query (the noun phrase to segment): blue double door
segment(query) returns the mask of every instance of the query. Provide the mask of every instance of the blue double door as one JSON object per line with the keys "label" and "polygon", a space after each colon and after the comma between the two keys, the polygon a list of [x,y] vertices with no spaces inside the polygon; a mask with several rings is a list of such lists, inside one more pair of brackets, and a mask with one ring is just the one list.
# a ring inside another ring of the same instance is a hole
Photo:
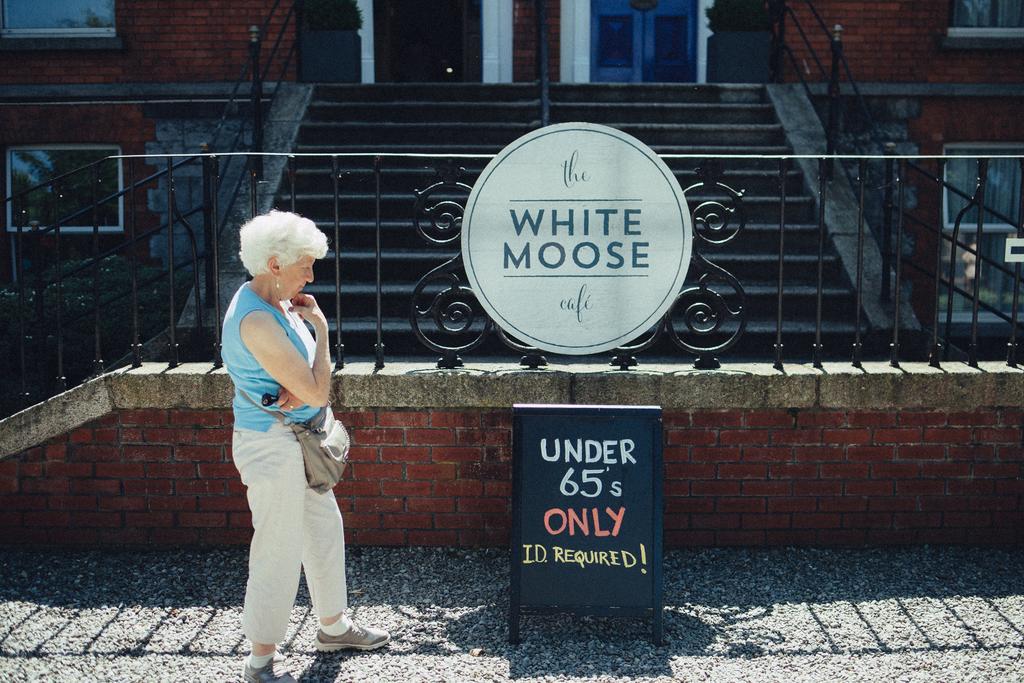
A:
{"label": "blue double door", "polygon": [[696,80],[697,0],[591,0],[591,80],[602,82],[692,82]]}

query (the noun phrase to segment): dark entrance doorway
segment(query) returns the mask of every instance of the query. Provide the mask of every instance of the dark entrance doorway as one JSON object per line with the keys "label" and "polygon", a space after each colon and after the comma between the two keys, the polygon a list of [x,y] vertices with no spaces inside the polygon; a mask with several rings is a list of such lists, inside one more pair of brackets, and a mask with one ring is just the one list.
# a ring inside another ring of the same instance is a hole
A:
{"label": "dark entrance doorway", "polygon": [[479,82],[481,78],[481,27],[480,0],[375,0],[374,7],[375,74],[377,82]]}

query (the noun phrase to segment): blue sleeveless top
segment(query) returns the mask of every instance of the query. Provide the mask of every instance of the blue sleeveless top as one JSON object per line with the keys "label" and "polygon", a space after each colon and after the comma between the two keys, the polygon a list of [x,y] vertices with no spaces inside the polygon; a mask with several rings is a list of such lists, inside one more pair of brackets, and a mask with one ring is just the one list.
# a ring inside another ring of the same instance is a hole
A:
{"label": "blue sleeveless top", "polygon": [[[269,311],[285,331],[290,341],[312,367],[315,351],[315,341],[301,318],[295,313],[285,314],[282,310],[271,305],[251,290],[249,283],[245,283],[236,292],[226,312],[222,330],[222,358],[226,369],[234,384],[235,394],[232,403],[235,427],[265,432],[278,420],[243,397],[240,392],[244,391],[248,396],[258,403],[264,393],[279,394],[280,386],[262,367],[243,342],[240,335],[240,325],[245,316],[254,311]],[[289,422],[304,422],[318,414],[320,407],[305,405],[290,411],[282,411]],[[279,407],[271,405],[267,409],[280,412]]]}

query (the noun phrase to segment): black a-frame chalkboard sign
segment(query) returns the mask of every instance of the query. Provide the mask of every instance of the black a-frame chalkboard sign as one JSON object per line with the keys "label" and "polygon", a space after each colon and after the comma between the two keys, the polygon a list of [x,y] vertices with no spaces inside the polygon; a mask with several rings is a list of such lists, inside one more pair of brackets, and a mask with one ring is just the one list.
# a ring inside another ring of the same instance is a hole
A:
{"label": "black a-frame chalkboard sign", "polygon": [[566,612],[581,615],[651,617],[654,643],[663,643],[662,534],[662,424],[660,407],[534,405],[513,406],[513,519],[511,541],[509,640],[518,643],[521,614]]}

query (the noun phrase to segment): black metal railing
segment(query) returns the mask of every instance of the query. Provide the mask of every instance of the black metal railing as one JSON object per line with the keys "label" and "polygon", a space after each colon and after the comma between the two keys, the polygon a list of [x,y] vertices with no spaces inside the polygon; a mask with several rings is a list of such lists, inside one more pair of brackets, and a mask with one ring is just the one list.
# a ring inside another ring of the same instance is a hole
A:
{"label": "black metal railing", "polygon": [[[814,98],[807,77],[812,74],[805,60],[802,67],[787,40],[787,21],[798,34],[800,47],[816,67],[819,80],[827,82],[827,109],[823,117],[826,136],[826,156],[841,152],[850,154],[858,151],[839,149],[840,113],[842,105],[841,82],[844,75],[859,114],[865,123],[864,129],[872,145],[891,157],[885,164],[883,174],[884,182],[879,189],[883,194],[883,222],[878,238],[882,252],[883,268],[883,300],[890,300],[890,275],[895,267],[897,288],[901,280],[902,254],[897,246],[894,260],[892,230],[894,217],[900,230],[907,220],[935,238],[937,255],[947,245],[955,255],[963,217],[970,209],[978,212],[974,233],[979,243],[984,232],[987,216],[1012,230],[1019,227],[1014,220],[985,204],[987,162],[979,159],[977,190],[969,194],[947,181],[943,175],[944,161],[937,160],[937,174],[918,163],[924,157],[907,157],[898,164],[898,178],[905,179],[909,173],[937,190],[969,201],[957,217],[951,235],[906,210],[902,199],[894,204],[894,191],[903,192],[904,181],[896,182],[895,144],[882,139],[877,124],[843,51],[842,37],[843,27],[837,23],[830,28],[812,0],[764,0],[772,25],[771,81],[784,81],[786,58],[810,99]],[[979,308],[1009,323],[1016,330],[1018,299],[1013,299],[1010,315],[983,302],[978,292],[971,292],[972,308],[968,362],[976,366],[979,328]],[[954,264],[950,263],[947,277],[942,281],[936,264],[932,285],[936,302],[946,288],[945,338],[950,338],[953,320]],[[997,259],[963,244],[964,251],[976,261],[975,271],[992,270],[1019,279],[1019,265],[1015,265],[1012,273]],[[810,34],[815,32],[830,45],[830,60],[828,69],[815,50]],[[933,321],[933,347],[931,356],[937,364],[940,353],[948,360],[950,348],[941,349],[938,332],[939,318],[936,311]],[[792,5],[800,5],[812,19],[810,31],[804,26]],[[1016,364],[1016,336],[1008,341],[1007,359],[1010,364]],[[980,286],[981,276],[976,274],[972,281],[975,289]],[[901,298],[897,296],[893,305],[898,308]],[[906,263],[917,271],[918,263]],[[1024,187],[1019,194],[1024,202]],[[847,170],[848,179],[854,180]]]}
{"label": "black metal railing", "polygon": [[[772,41],[770,71],[770,80],[780,83],[785,80],[787,58],[793,74],[798,78],[810,100],[814,98],[808,79],[816,72],[818,77],[815,81],[827,83],[828,102],[824,120],[826,143],[825,154],[829,156],[842,152],[852,152],[839,149],[841,98],[841,85],[844,74],[848,86],[852,91],[859,110],[868,122],[867,131],[880,150],[884,143],[875,135],[876,128],[873,118],[844,53],[842,38],[843,26],[837,22],[829,27],[811,0],[765,0],[772,24]],[[816,69],[813,73],[805,59],[799,62],[796,52],[786,38],[794,33],[787,29],[787,23],[797,32],[800,48],[810,59]],[[829,57],[827,65],[818,54],[810,37],[814,32],[829,44]],[[799,16],[792,8],[795,3],[807,10],[813,22],[811,28],[805,27]],[[831,161],[829,173],[833,173]]]}
{"label": "black metal railing", "polygon": [[[624,370],[650,359],[692,362],[697,368],[714,368],[724,358],[771,362],[782,370],[790,363],[845,361],[859,367],[867,359],[885,360],[897,367],[904,360],[964,360],[973,365],[995,355],[977,336],[978,324],[986,317],[1002,327],[1010,352],[1006,362],[1016,364],[1020,266],[982,266],[969,281],[956,271],[957,259],[980,252],[959,225],[968,210],[984,206],[987,159],[978,159],[979,179],[951,230],[941,218],[902,210],[912,160],[937,167],[917,188],[920,206],[940,206],[945,189],[940,168],[949,157],[839,157],[859,168],[856,265],[848,275],[831,249],[822,209],[830,193],[826,157],[816,157],[817,208],[811,213],[788,188],[795,156],[663,156],[685,188],[693,220],[693,256],[688,277],[668,315],[634,342],[609,353],[608,362]],[[390,357],[437,357],[439,367],[455,367],[474,357],[508,356],[530,367],[544,366],[545,355],[498,328],[486,315],[467,283],[459,250],[462,214],[475,174],[492,157],[380,154],[287,155],[289,180],[276,204],[312,217],[332,238],[332,251],[312,286],[330,317],[337,369],[352,357],[369,359],[382,368]],[[216,215],[216,193],[204,191],[205,205],[182,211],[176,206],[175,177],[198,168],[205,188],[216,187],[221,154],[174,158],[121,157],[132,180],[138,165],[161,161],[163,168],[145,179],[128,181],[124,198],[129,211],[123,242],[72,268],[61,264],[43,287],[19,272],[17,316],[0,324],[22,332],[16,353],[22,405],[114,366],[140,363],[145,332],[140,316],[165,320],[166,338],[150,347],[150,357],[175,365],[185,359],[219,365],[220,297],[200,296],[198,239],[189,222],[193,215]],[[898,260],[890,290],[899,291],[907,271],[936,283],[929,336],[907,325],[898,303],[886,308],[887,320],[862,318],[863,303],[883,300],[882,279],[865,277],[871,242],[865,239],[865,184],[869,172],[888,163],[892,168],[896,254],[907,245],[906,220],[934,231],[939,247]],[[168,224],[183,230],[190,253],[181,258],[172,239],[166,244],[168,268],[139,277],[137,247],[155,235],[167,233]],[[18,227],[16,265],[60,237],[59,223]],[[160,178],[167,182],[167,210],[155,226],[138,215],[139,198]],[[92,301],[76,322],[60,296],[70,279],[87,276]],[[1011,278],[1013,309],[1008,313],[984,294],[992,277]],[[994,220],[1008,236],[1024,236],[1023,224],[981,211],[972,236],[984,235]],[[103,354],[114,309],[130,352],[114,360]],[[112,274],[101,267],[125,254],[130,286],[124,295],[112,292]],[[756,195],[771,201],[755,207],[750,189],[736,184],[752,163],[761,169]],[[66,345],[70,329],[87,320],[93,344]],[[209,255],[215,294],[226,265],[215,249]],[[68,360],[91,356],[92,367],[65,379]],[[193,290],[191,317],[183,326],[184,298]],[[156,278],[164,283],[157,299],[144,291]],[[961,334],[951,322],[959,314],[969,331]],[[257,192],[256,174],[248,174],[248,191]],[[47,391],[30,383],[46,379]]]}
{"label": "black metal railing", "polygon": [[[16,358],[21,369],[18,398],[0,400],[0,413],[67,388],[65,334],[86,319],[92,319],[90,335],[93,357],[90,372],[72,368],[73,383],[100,373],[127,360],[137,367],[142,361],[143,337],[159,332],[139,322],[140,288],[167,279],[166,295],[170,300],[161,328],[169,335],[170,362],[176,365],[179,348],[176,323],[184,296],[195,291],[194,330],[203,330],[203,308],[209,305],[216,320],[220,315],[216,291],[219,235],[247,178],[262,179],[264,155],[235,155],[240,149],[262,152],[264,109],[272,106],[296,56],[297,41],[287,51],[281,50],[287,36],[292,34],[298,17],[295,4],[276,0],[260,25],[250,27],[249,58],[243,64],[202,155],[176,155],[171,157],[110,156],[22,189],[4,199],[12,221],[6,230],[11,233],[15,307],[18,309],[19,349],[7,359]],[[111,344],[102,308],[130,299],[131,337]],[[203,176],[202,197],[197,205],[181,206],[173,179],[189,172]],[[97,198],[100,166],[114,159],[123,164],[125,181],[121,189]],[[166,203],[166,214],[154,224],[140,229],[139,212],[154,223],[152,212],[140,212],[138,199],[146,191],[159,191]],[[127,207],[119,222],[124,231],[118,238],[101,231],[97,210],[115,201]],[[92,228],[88,252],[72,260],[64,244],[82,241],[68,233],[67,226],[84,223]],[[85,302],[75,289],[79,309],[72,313],[65,304],[65,290],[84,274],[91,274],[91,290]],[[158,269],[152,259],[140,259],[139,250],[160,234],[166,239],[167,250]],[[114,292],[109,276],[101,293],[101,271],[126,264],[127,280],[122,289]],[[55,347],[55,376],[46,376],[29,370],[50,366],[35,357],[44,351],[48,339]],[[87,200],[71,207],[63,190],[85,181],[92,189]],[[175,254],[176,228],[183,233],[188,247],[187,259]],[[239,115],[244,84],[248,84],[249,117]],[[29,298],[34,312],[35,328],[27,327],[24,314]],[[139,166],[157,159],[163,168],[139,173]],[[276,24],[276,33],[269,51],[264,49],[265,39]],[[214,356],[219,364],[219,337],[214,344]],[[202,233],[192,224],[201,213]],[[275,83],[268,98],[263,83]],[[205,277],[200,278],[200,261],[205,261]],[[180,283],[182,271],[188,276],[189,282]],[[231,168],[237,159],[245,168]],[[108,357],[112,352],[117,358],[112,365]],[[32,388],[27,377],[35,374]],[[146,274],[138,279],[140,265]]]}

